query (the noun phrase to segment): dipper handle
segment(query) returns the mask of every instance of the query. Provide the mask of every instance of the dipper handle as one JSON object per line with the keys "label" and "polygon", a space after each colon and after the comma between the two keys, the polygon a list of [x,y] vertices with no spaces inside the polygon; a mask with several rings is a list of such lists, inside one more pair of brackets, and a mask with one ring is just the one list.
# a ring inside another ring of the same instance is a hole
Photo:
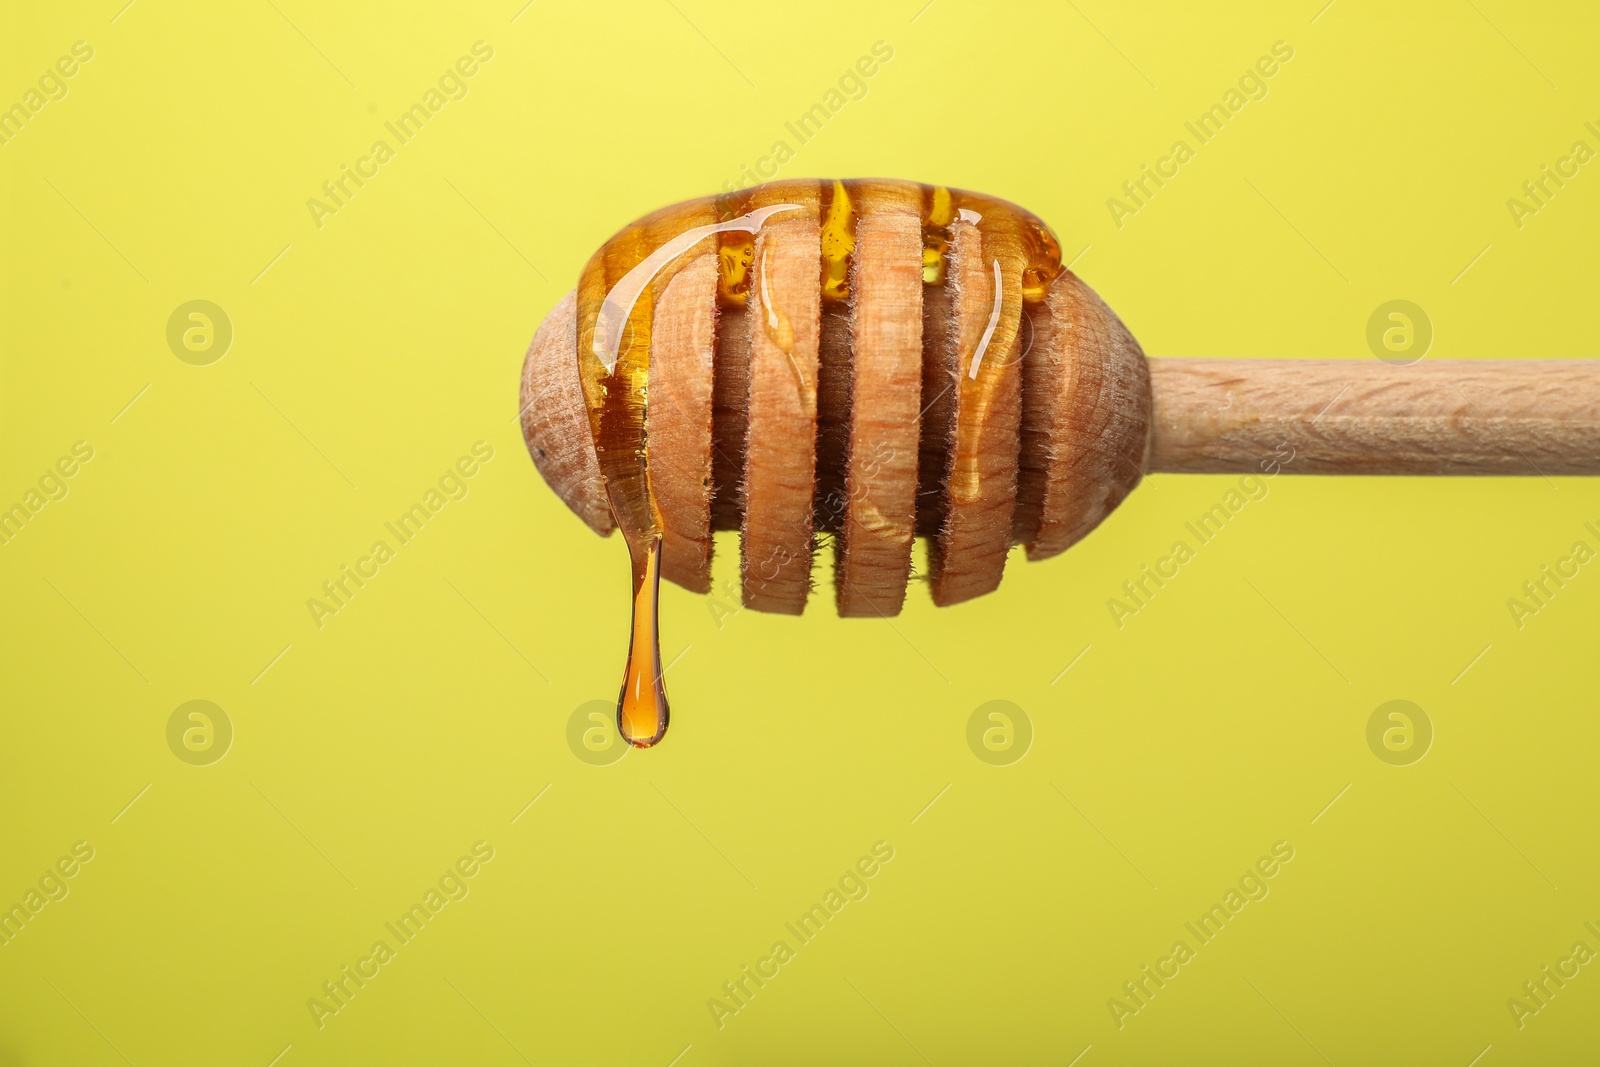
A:
{"label": "dipper handle", "polygon": [[1600,475],[1600,360],[1427,360],[1402,367],[1375,360],[1303,360],[1158,358],[1149,360],[1153,404],[1146,472],[1199,473],[1258,473],[1292,453],[1294,458],[1281,469],[1291,473],[1394,475]]}

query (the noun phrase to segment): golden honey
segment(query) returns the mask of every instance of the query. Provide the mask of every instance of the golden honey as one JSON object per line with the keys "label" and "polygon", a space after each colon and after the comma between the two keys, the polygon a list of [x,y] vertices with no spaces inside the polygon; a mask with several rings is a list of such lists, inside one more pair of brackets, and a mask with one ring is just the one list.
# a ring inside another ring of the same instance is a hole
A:
{"label": "golden honey", "polygon": [[[803,188],[820,207],[821,245],[818,279],[823,302],[849,306],[857,217],[875,187],[906,187],[906,183],[827,180],[816,182],[780,182],[733,194],[690,201],[662,209],[622,229],[585,266],[578,289],[578,362],[596,455],[613,515],[631,554],[632,626],[618,713],[619,728],[629,744],[648,748],[663,738],[670,720],[659,651],[658,612],[662,521],[652,496],[646,420],[651,329],[656,300],[677,270],[702,255],[716,253],[718,265],[717,302],[723,308],[745,308],[751,289],[767,273],[756,259],[760,226],[799,208],[784,201]],[[977,241],[992,294],[990,318],[981,334],[962,338],[957,363],[960,384],[950,492],[959,498],[975,491],[977,442],[993,401],[994,368],[1011,356],[1023,304],[1042,301],[1051,282],[1062,273],[1058,241],[1042,221],[1012,204],[978,194],[921,185],[922,274],[926,286],[946,285],[949,254],[961,226],[961,241]],[[781,351],[792,354],[794,329],[770,300],[761,300],[766,320],[760,324]],[[794,365],[799,389],[815,389]]]}
{"label": "golden honey", "polygon": [[849,276],[855,244],[855,210],[850,194],[850,183],[835,180],[825,196],[821,212],[822,298],[824,302],[842,302],[850,299]]}

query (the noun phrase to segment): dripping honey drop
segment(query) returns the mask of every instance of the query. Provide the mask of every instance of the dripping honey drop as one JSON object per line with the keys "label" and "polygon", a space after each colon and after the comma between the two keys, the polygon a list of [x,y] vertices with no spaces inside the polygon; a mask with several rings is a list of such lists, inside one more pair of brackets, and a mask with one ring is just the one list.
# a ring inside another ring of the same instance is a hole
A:
{"label": "dripping honey drop", "polygon": [[663,681],[659,637],[659,590],[661,539],[657,536],[642,552],[629,549],[632,560],[632,620],[629,647],[618,707],[618,726],[624,740],[636,747],[651,747],[662,739],[668,727],[669,709]]}

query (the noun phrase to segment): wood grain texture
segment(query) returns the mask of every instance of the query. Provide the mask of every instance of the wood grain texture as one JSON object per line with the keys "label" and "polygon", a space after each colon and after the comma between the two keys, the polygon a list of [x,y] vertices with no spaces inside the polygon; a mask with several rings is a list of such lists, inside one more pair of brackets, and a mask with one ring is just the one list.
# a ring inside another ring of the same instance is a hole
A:
{"label": "wood grain texture", "polygon": [[858,222],[852,275],[851,362],[848,455],[844,481],[845,511],[836,558],[836,605],[839,616],[891,616],[900,613],[907,587],[916,520],[922,365],[922,241],[919,189],[890,187],[875,189],[872,199],[863,198]]}
{"label": "wood grain texture", "polygon": [[744,605],[760,610],[797,615],[804,609],[810,585],[816,452],[818,343],[820,312],[820,228],[813,199],[809,217],[779,216],[761,229],[754,246],[753,277],[749,299],[750,349],[747,433],[742,487],[741,568]]}
{"label": "wood grain texture", "polygon": [[1275,459],[1287,473],[1399,475],[1600,475],[1600,360],[1425,361],[1398,367],[1380,361],[1155,359],[1150,361],[1153,404],[1152,437],[1147,469],[1155,472],[1215,473],[1258,472]]}
{"label": "wood grain texture", "polygon": [[703,254],[673,276],[655,303],[646,420],[650,484],[662,528],[661,576],[695,592],[709,593],[712,550],[711,517],[713,366],[716,321],[717,255]]}
{"label": "wood grain texture", "polygon": [[845,484],[847,459],[849,452],[852,377],[851,320],[849,307],[825,300],[822,304],[819,344],[818,411],[815,529],[820,533],[838,534],[844,523],[846,491]]}
{"label": "wood grain texture", "polygon": [[[930,546],[930,590],[935,605],[948,606],[993,591],[1001,580],[1011,540],[1016,495],[1020,433],[1020,360],[1021,274],[1025,259],[1019,237],[1005,232],[983,233],[973,224],[960,220],[951,225],[952,238],[947,265],[952,314],[945,343],[954,349],[954,406],[950,451],[944,475],[944,518]],[[986,349],[982,341],[998,302],[997,325]],[[1000,263],[1000,285],[997,293],[993,264]]]}
{"label": "wood grain texture", "polygon": [[925,285],[923,301],[923,364],[920,401],[921,419],[918,466],[917,535],[933,539],[943,525],[946,512],[945,484],[954,430],[957,346],[953,341],[950,328],[954,303],[949,285]]}
{"label": "wood grain texture", "polygon": [[741,528],[740,497],[748,423],[749,400],[750,322],[748,306],[719,307],[715,343],[713,399],[712,483],[711,522],[714,531],[733,531]]}
{"label": "wood grain texture", "polygon": [[1061,553],[1096,527],[1137,485],[1142,476],[1149,433],[1150,383],[1145,357],[1130,332],[1091,288],[1069,271],[1055,280],[1043,304],[1030,309],[1033,341],[1022,361],[1023,393],[1021,465],[1014,537],[1027,546],[1028,559],[1039,560]]}
{"label": "wood grain texture", "polygon": [[576,289],[563,296],[536,331],[523,365],[519,402],[524,441],[541,475],[562,500],[596,533],[609,536],[615,525],[596,459],[577,361]]}

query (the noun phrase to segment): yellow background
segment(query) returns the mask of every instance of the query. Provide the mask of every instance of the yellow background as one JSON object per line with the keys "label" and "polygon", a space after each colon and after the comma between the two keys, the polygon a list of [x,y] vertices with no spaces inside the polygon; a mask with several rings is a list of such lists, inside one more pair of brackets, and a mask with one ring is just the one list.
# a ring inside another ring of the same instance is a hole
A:
{"label": "yellow background", "polygon": [[[662,608],[675,724],[663,746],[599,768],[576,759],[565,738],[573,709],[616,692],[627,613],[625,548],[587,532],[538,479],[515,426],[517,370],[531,333],[609,232],[657,205],[720,189],[881,39],[895,54],[782,175],[897,176],[984,190],[1034,209],[1152,355],[1367,358],[1366,319],[1385,300],[1417,301],[1437,330],[1430,358],[1590,357],[1600,178],[1592,164],[1518,230],[1505,202],[1600,119],[1593,6],[1483,1],[1187,4],[815,3],[784,7],[687,1],[408,4],[106,2],[22,5],[6,15],[0,103],[16,100],[78,39],[95,55],[0,153],[5,229],[0,503],[9,508],[79,439],[96,455],[0,554],[5,713],[0,728],[0,905],[16,902],[79,839],[96,855],[0,954],[0,1064],[681,1063],[1445,1063],[1573,1063],[1600,1038],[1600,967],[1591,964],[1519,1031],[1505,1003],[1600,923],[1596,700],[1600,566],[1589,565],[1519,630],[1505,602],[1600,523],[1600,486],[1579,479],[1347,480],[1280,477],[1119,631],[1104,603],[1234,484],[1234,478],[1154,476],[1087,542],[1048,564],[1013,563],[998,594],[938,612],[918,587],[894,622],[833,619],[826,587],[803,619],[734,614],[671,587]],[[479,839],[496,850],[470,887],[320,1030],[306,1004]],[[722,1030],[705,1005],[879,839],[895,859]],[[1296,856],[1222,934],[1119,1031],[1106,1005],[1280,839]],[[481,439],[495,457],[337,616],[315,627],[305,603]],[[1295,58],[1121,230],[1105,204],[1279,39]],[[495,56],[339,213],[317,228],[305,204],[480,39]],[[1417,702],[1437,733],[1421,763],[1389,767],[1366,747],[1367,717],[1391,698]],[[968,715],[994,698],[1023,706],[1036,736],[1020,763],[986,766],[966,746]],[[167,348],[167,317],[194,298],[224,307],[236,336],[219,363],[191,367]],[[191,767],[167,748],[167,717],[194,698],[222,706],[236,734],[221,762]],[[718,583],[735,575],[735,544],[719,545]]]}

